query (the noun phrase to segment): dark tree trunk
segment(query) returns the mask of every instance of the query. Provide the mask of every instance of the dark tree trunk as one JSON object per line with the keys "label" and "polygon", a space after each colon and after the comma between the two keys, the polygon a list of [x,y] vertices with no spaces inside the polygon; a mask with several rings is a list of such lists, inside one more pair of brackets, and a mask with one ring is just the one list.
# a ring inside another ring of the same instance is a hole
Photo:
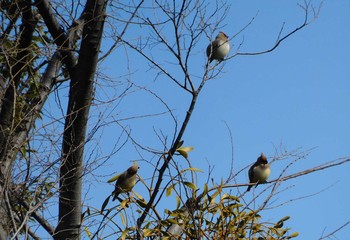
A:
{"label": "dark tree trunk", "polygon": [[7,239],[11,230],[11,222],[9,204],[9,196],[8,191],[11,181],[11,170],[16,156],[18,143],[15,135],[20,131],[19,127],[14,127],[13,120],[14,122],[14,107],[16,103],[17,88],[20,82],[22,73],[26,70],[26,64],[28,60],[29,53],[28,48],[32,41],[33,33],[37,22],[33,15],[31,4],[31,1],[22,1],[19,6],[22,20],[21,27],[21,31],[19,35],[19,45],[17,50],[17,54],[15,58],[15,62],[10,71],[10,78],[7,84],[7,88],[3,94],[1,103],[0,120],[0,217],[0,239]]}
{"label": "dark tree trunk", "polygon": [[83,31],[83,38],[80,50],[77,64],[71,73],[71,78],[69,100],[64,134],[60,172],[59,222],[54,237],[56,239],[80,239],[81,215],[81,201],[82,183],[83,161],[84,146],[90,106],[93,98],[94,79],[102,35],[105,16],[106,0],[88,0],[84,10],[85,23]]}

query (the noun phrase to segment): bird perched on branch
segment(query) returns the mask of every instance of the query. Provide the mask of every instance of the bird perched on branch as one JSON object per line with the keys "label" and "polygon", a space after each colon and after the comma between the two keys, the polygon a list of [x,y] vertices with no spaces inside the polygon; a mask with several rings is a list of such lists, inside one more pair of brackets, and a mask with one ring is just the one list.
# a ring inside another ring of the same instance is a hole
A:
{"label": "bird perched on branch", "polygon": [[135,185],[136,184],[137,176],[137,172],[139,168],[140,167],[136,164],[132,165],[134,166],[129,167],[126,171],[121,174],[117,180],[115,187],[115,189],[112,194],[113,196],[114,194],[113,201],[117,198],[120,193],[126,193],[130,192]]}
{"label": "bird perched on branch", "polygon": [[[256,183],[255,187],[256,186],[260,183],[265,183],[268,178],[269,178],[270,174],[270,166],[268,163],[266,156],[262,153],[261,154],[257,159],[257,160],[250,168],[248,174],[250,183]],[[249,185],[247,189],[249,192],[253,185]]]}
{"label": "bird perched on branch", "polygon": [[208,45],[206,52],[210,62],[211,62],[214,60],[222,61],[230,51],[230,46],[228,41],[228,37],[225,33],[221,31],[216,37],[215,40]]}

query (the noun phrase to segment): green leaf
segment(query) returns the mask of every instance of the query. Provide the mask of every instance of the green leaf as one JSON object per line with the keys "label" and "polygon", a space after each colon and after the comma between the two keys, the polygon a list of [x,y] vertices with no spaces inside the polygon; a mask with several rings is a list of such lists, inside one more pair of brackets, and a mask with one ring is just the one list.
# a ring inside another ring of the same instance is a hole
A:
{"label": "green leaf", "polygon": [[215,191],[213,195],[210,196],[210,198],[208,198],[210,202],[210,205],[214,204],[215,202],[216,195],[217,197],[219,194],[219,190],[218,190],[216,191]]}
{"label": "green leaf", "polygon": [[127,229],[126,229],[122,232],[121,239],[124,240],[125,240],[129,231],[128,227]]}
{"label": "green leaf", "polygon": [[86,227],[85,225],[84,230],[87,236],[91,239],[92,237],[92,235],[87,226]]}
{"label": "green leaf", "polygon": [[221,199],[221,201],[229,198],[231,196],[227,193],[226,193],[222,195],[220,201]]}
{"label": "green leaf", "polygon": [[204,185],[203,195],[206,195],[208,192],[208,186],[209,185],[205,184]]}
{"label": "green leaf", "polygon": [[183,145],[184,141],[182,140],[178,142],[180,143],[177,144],[177,149],[181,147]]}
{"label": "green leaf", "polygon": [[129,201],[128,197],[127,199],[123,200],[120,205],[123,209],[128,208]]}
{"label": "green leaf", "polygon": [[23,157],[27,156],[26,155],[26,150],[25,146],[22,146],[20,149],[20,151]]}
{"label": "green leaf", "polygon": [[187,159],[188,157],[188,152],[192,151],[194,148],[192,147],[180,147],[182,148],[178,148],[176,151],[180,154],[185,158]]}
{"label": "green leaf", "polygon": [[164,212],[169,215],[171,214],[171,211],[169,209],[165,209]]}
{"label": "green leaf", "polygon": [[120,176],[122,174],[118,174],[116,175],[107,181],[109,183],[116,181]]}
{"label": "green leaf", "polygon": [[183,184],[190,188],[194,190],[197,190],[197,186],[191,182],[183,182]]}
{"label": "green leaf", "polygon": [[167,197],[170,196],[173,190],[175,185],[176,185],[176,183],[171,185],[166,189],[166,195]]}
{"label": "green leaf", "polygon": [[178,220],[177,220],[173,218],[171,218],[167,219],[168,222],[172,224],[178,224]]}
{"label": "green leaf", "polygon": [[144,201],[144,198],[139,194],[137,192],[133,191],[133,195],[134,193],[136,197],[141,200]]}
{"label": "green leaf", "polygon": [[274,226],[274,228],[282,228],[284,223],[282,222],[277,222]]}
{"label": "green leaf", "polygon": [[240,201],[239,197],[236,196],[232,196],[231,194],[230,199],[236,201],[236,202],[240,202]]}
{"label": "green leaf", "polygon": [[134,191],[133,192],[136,196],[137,197],[136,202],[141,206],[139,207],[145,208],[147,206],[147,202],[145,200],[141,195]]}
{"label": "green leaf", "polygon": [[181,198],[178,196],[176,196],[177,209],[178,207],[179,209],[181,202]]}
{"label": "green leaf", "polygon": [[285,217],[280,220],[279,221],[279,222],[283,222],[289,220],[290,218],[290,216],[287,216]]}
{"label": "green leaf", "polygon": [[289,237],[292,238],[299,236],[299,233],[297,232],[292,233]]}
{"label": "green leaf", "polygon": [[188,171],[199,172],[204,172],[200,169],[191,167],[192,168],[188,168],[181,171],[181,173]]}
{"label": "green leaf", "polygon": [[143,234],[144,237],[148,237],[153,235],[153,230],[151,229],[144,229],[142,230]]}
{"label": "green leaf", "polygon": [[277,222],[274,226],[276,228],[282,228],[284,224],[284,221],[286,221],[291,218],[288,216],[287,216],[283,218]]}

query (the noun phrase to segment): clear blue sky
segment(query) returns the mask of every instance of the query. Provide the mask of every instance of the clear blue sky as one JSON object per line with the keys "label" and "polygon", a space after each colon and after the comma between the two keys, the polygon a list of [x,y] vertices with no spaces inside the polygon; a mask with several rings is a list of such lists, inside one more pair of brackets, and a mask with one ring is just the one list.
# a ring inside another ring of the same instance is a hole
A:
{"label": "clear blue sky", "polygon": [[[350,18],[350,1],[344,0],[324,1],[319,18],[308,26],[285,41],[272,53],[256,56],[239,56],[226,62],[220,78],[207,83],[203,90],[184,138],[185,144],[196,148],[190,155],[190,159],[194,166],[203,170],[198,176],[198,187],[206,180],[208,164],[215,167],[212,176],[218,182],[228,176],[231,157],[231,145],[226,124],[232,132],[234,152],[234,169],[238,171],[255,161],[262,151],[270,158],[275,155],[275,146],[283,145],[289,151],[299,148],[307,149],[315,148],[307,158],[297,163],[288,173],[304,170],[341,157],[350,156],[350,111],[348,106],[350,101],[350,34],[349,30]],[[349,165],[343,165],[283,183],[281,189],[292,187],[279,194],[272,206],[297,198],[316,193],[334,184],[331,188],[314,196],[285,204],[281,207],[271,209],[263,212],[263,220],[276,221],[285,216],[292,216],[286,225],[301,234],[299,239],[318,239],[324,231],[328,233],[350,220],[348,174]],[[270,1],[252,1],[234,0],[222,29],[228,36],[233,36],[259,11],[257,18],[250,27],[231,41],[233,53],[244,38],[244,43],[240,51],[253,52],[264,50],[272,46],[284,21],[285,32],[295,29],[303,20],[303,11],[297,5],[297,1],[278,0]],[[150,70],[147,64],[132,50],[120,46],[103,64],[101,71],[117,81],[125,81],[129,77],[132,82],[156,91],[167,103],[181,123],[189,102],[189,96],[163,76],[155,80],[155,71]],[[123,171],[132,164],[132,160],[141,158],[130,142],[95,173],[101,176],[97,182],[95,178],[86,177],[88,184],[85,188],[88,192],[86,203],[99,207],[113,189],[113,185],[105,183],[115,173]],[[162,145],[155,133],[161,131],[171,139],[173,132],[172,122],[168,114],[122,122],[129,127],[137,141],[155,149],[162,150]],[[126,98],[110,113],[118,119],[126,117],[162,112],[166,110],[156,98],[140,90]],[[98,139],[102,155],[107,155],[122,130],[116,124],[112,124],[102,132],[104,138]],[[202,50],[198,48],[198,54],[192,56],[196,73],[203,71],[207,39],[203,39]],[[152,170],[149,165],[141,161],[139,174],[145,179],[150,178]],[[272,164],[272,179],[277,178],[284,166],[283,163]],[[340,239],[347,239],[350,235],[350,226],[335,235]],[[248,181],[246,171],[238,176],[237,181],[242,184]],[[175,201],[166,201],[163,206],[171,209],[172,203],[175,208]],[[144,189],[140,183],[134,190],[142,194]],[[154,55],[165,54],[161,49],[155,49]],[[140,34],[131,28],[130,36]],[[98,93],[96,98],[103,98],[105,93]],[[120,93],[123,88],[116,86],[116,91]],[[124,68],[129,60],[129,69]],[[146,159],[155,163],[156,159]],[[320,1],[313,1],[317,6]],[[126,77],[129,70],[132,74]],[[175,67],[169,71],[177,71]],[[150,155],[144,154],[145,159]]]}

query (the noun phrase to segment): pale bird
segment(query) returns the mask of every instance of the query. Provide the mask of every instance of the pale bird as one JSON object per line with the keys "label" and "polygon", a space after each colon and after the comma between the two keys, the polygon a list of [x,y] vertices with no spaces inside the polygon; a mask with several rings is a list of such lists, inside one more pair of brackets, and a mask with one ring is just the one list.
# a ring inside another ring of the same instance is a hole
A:
{"label": "pale bird", "polygon": [[[262,153],[261,154],[257,160],[250,168],[248,174],[250,183],[256,183],[255,187],[256,186],[260,183],[265,183],[268,178],[269,178],[270,174],[270,166],[268,163],[266,156]],[[253,185],[249,185],[251,186],[248,186],[247,191],[250,191]]]}
{"label": "pale bird", "polygon": [[228,37],[225,33],[221,31],[216,37],[215,40],[208,45],[206,52],[210,62],[211,62],[214,60],[222,61],[227,55],[228,54],[230,50],[230,46],[228,41]]}
{"label": "pale bird", "polygon": [[130,192],[135,185],[137,180],[137,172],[139,168],[138,165],[134,164],[134,165],[130,167],[124,172],[119,176],[115,185],[115,189],[112,194],[113,196],[114,194],[113,201],[117,198],[120,193],[126,193]]}

